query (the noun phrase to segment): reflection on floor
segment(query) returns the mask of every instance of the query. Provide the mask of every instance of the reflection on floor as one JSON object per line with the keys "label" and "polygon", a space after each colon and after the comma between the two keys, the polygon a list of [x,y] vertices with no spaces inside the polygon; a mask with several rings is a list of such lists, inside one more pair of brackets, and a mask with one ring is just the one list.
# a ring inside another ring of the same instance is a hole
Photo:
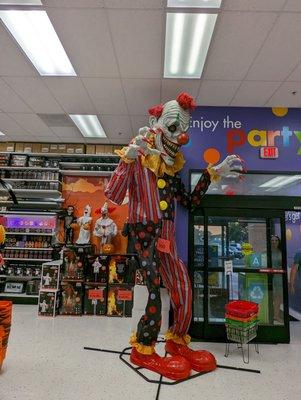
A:
{"label": "reflection on floor", "polygon": [[[84,400],[118,400],[126,397],[132,400],[155,400],[157,387],[145,382],[136,374],[119,361],[118,356],[83,350],[83,346],[109,348],[118,350],[127,346],[131,323],[130,319],[98,317],[58,317],[54,319],[36,318],[36,306],[19,306],[14,307],[14,319],[7,357],[0,378],[0,400]],[[247,367],[262,370],[260,375],[242,372],[236,372],[220,369],[208,375],[172,387],[162,386],[160,400],[181,399],[197,400],[204,399],[225,400],[253,400],[257,397],[276,400],[299,400],[301,391],[300,369],[301,349],[301,323],[296,322],[291,324],[292,340],[291,345],[262,345],[259,349],[261,354],[257,355],[252,345],[250,349],[250,363]],[[208,349],[216,355],[219,363],[242,367],[246,367],[242,360],[241,355],[234,347],[228,358],[224,358],[225,345],[213,343],[193,343],[193,347]]]}

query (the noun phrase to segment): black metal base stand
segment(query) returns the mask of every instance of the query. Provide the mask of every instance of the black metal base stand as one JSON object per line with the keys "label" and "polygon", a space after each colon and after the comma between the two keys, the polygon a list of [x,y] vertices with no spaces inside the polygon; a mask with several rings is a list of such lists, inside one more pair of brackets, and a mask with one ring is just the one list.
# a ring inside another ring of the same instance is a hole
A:
{"label": "black metal base stand", "polygon": [[[185,382],[192,379],[196,378],[207,373],[208,372],[201,372],[192,374],[188,378],[180,380],[174,381],[167,381],[163,380],[163,376],[158,374],[159,378],[158,380],[150,379],[140,371],[144,369],[143,367],[137,367],[130,363],[126,357],[130,356],[131,347],[125,348],[121,351],[88,347],[84,347],[85,350],[89,350],[103,352],[107,353],[118,354],[121,361],[146,381],[152,383],[158,384],[158,388],[155,400],[158,400],[161,388],[161,385],[174,385]],[[260,373],[260,370],[243,368],[221,365],[217,365],[218,368],[232,370],[237,371],[241,371],[253,373]]]}

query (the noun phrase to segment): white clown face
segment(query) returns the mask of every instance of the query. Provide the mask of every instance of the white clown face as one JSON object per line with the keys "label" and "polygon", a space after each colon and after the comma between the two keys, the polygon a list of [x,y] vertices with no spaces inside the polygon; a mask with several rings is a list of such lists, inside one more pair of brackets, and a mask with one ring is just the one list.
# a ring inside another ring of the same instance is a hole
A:
{"label": "white clown face", "polygon": [[170,165],[174,165],[174,159],[180,147],[183,143],[181,138],[186,137],[188,138],[187,132],[189,127],[190,114],[180,106],[176,100],[168,101],[164,106],[163,113],[158,119],[151,115],[149,119],[150,127],[156,132],[155,139],[155,143],[156,149],[162,152],[162,157],[166,164]]}

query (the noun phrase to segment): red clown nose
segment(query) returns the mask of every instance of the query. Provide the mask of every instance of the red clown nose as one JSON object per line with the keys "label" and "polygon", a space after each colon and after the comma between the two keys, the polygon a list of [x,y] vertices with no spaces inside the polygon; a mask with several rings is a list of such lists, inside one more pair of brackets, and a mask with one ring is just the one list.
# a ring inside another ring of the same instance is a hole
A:
{"label": "red clown nose", "polygon": [[182,133],[178,136],[177,141],[179,145],[184,145],[188,143],[189,141],[189,135],[186,133]]}

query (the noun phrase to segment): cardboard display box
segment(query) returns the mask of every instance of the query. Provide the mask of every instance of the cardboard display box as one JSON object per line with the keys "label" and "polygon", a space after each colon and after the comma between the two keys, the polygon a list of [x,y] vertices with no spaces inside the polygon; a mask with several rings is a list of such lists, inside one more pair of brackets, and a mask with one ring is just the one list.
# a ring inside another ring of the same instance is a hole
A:
{"label": "cardboard display box", "polygon": [[109,285],[108,290],[107,316],[128,317],[132,317],[133,299],[133,287],[129,285]]}
{"label": "cardboard display box", "polygon": [[61,285],[61,299],[60,314],[63,315],[78,315],[76,316],[82,315],[82,282],[67,281],[63,281]]}
{"label": "cardboard display box", "polygon": [[70,279],[79,280],[83,279],[84,275],[84,257],[78,254],[78,252],[74,249],[68,249],[64,251],[63,256],[63,279],[66,280]]}
{"label": "cardboard display box", "polygon": [[61,259],[56,261],[54,261],[43,263],[42,266],[41,287],[41,289],[57,289],[59,288],[60,276],[60,270],[62,263]]}
{"label": "cardboard display box", "polygon": [[106,285],[92,284],[85,284],[84,305],[84,315],[105,315],[107,310],[107,289]]}
{"label": "cardboard display box", "polygon": [[101,283],[107,283],[108,279],[108,264],[109,256],[97,255],[95,256],[88,256],[86,259],[86,282]]}
{"label": "cardboard display box", "polygon": [[53,317],[57,316],[59,303],[58,290],[40,290],[39,296],[38,309],[38,315],[41,316],[49,316]]}
{"label": "cardboard display box", "polygon": [[111,255],[109,263],[109,284],[134,284],[135,280],[135,274],[138,264],[137,260],[133,257],[124,256],[120,255]]}

